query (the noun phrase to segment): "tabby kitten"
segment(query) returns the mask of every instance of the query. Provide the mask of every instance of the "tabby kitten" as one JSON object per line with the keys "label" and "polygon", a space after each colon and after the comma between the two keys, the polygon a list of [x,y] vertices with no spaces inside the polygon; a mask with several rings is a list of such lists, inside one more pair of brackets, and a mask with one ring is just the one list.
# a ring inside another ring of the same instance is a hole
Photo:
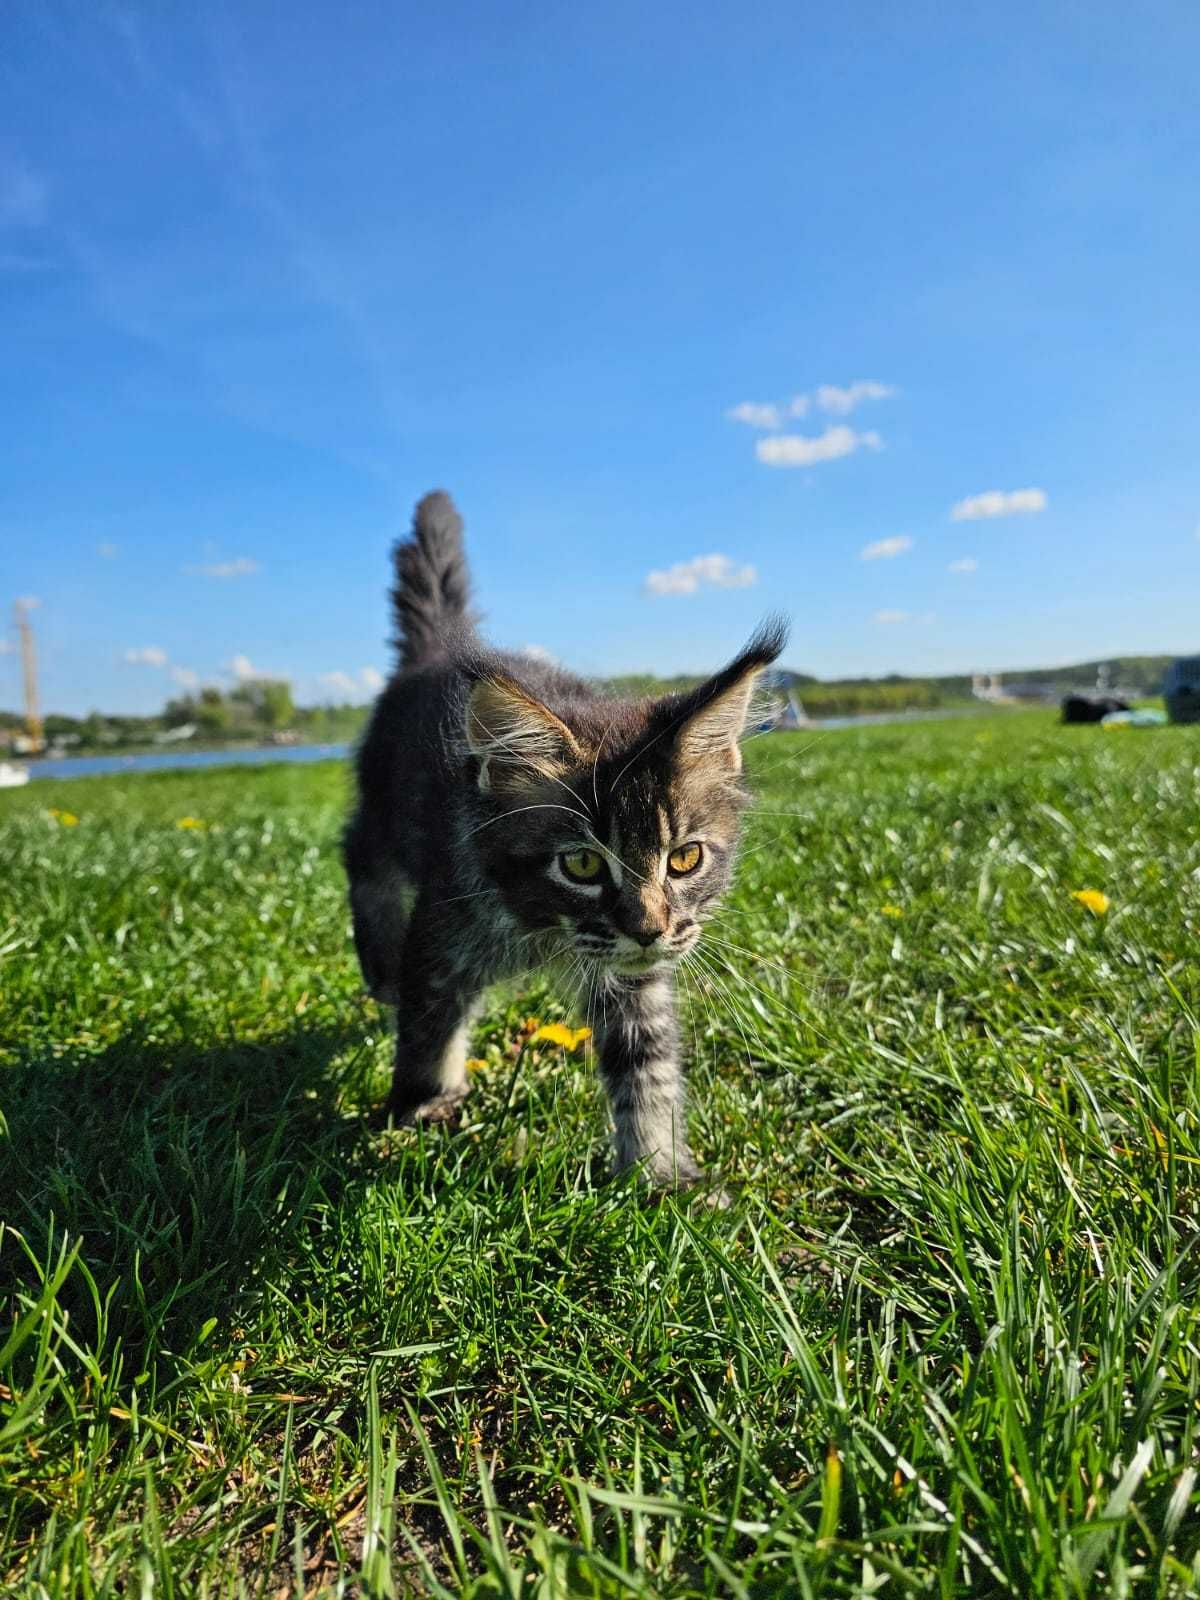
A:
{"label": "tabby kitten", "polygon": [[379,697],[357,758],[358,800],[344,843],[357,950],[368,989],[397,1012],[396,1060],[387,1111],[398,1119],[450,1116],[468,1089],[465,1065],[469,1028],[484,987],[539,965],[554,964],[586,994],[614,1124],[617,1168],[638,1164],[660,1185],[691,1184],[701,1175],[687,1144],[673,967],[693,947],[731,877],[741,811],[749,799],[739,783],[741,737],[756,676],[783,648],[786,630],[777,620],[764,627],[733,662],[695,690],[654,701],[613,700],[550,664],[485,649],[472,628],[460,519],[448,495],[435,491],[417,505],[411,537],[396,545],[394,603],[399,667]]}

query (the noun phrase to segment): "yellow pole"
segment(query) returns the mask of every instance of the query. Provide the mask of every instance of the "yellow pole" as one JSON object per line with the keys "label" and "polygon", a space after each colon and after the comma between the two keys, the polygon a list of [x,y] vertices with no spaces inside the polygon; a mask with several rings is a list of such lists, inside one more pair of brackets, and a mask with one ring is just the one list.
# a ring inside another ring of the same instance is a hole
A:
{"label": "yellow pole", "polygon": [[23,674],[25,723],[28,737],[35,749],[41,749],[44,742],[42,721],[39,704],[36,658],[32,628],[28,616],[28,606],[24,601],[18,600],[15,607],[15,620],[20,637]]}

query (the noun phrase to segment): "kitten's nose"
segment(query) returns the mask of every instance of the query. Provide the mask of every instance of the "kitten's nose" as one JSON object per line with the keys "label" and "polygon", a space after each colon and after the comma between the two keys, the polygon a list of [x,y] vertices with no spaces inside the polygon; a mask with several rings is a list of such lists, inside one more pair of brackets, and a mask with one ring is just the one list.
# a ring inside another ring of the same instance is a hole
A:
{"label": "kitten's nose", "polygon": [[659,930],[651,929],[652,930],[630,932],[629,936],[642,947],[648,947],[657,941],[660,936]]}

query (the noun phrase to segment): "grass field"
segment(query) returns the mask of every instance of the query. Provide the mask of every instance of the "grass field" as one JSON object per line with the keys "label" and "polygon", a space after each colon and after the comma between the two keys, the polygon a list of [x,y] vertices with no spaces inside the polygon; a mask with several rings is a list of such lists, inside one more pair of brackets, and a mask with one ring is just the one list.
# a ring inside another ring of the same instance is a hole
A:
{"label": "grass field", "polygon": [[358,987],[336,845],[347,775],[334,765],[38,784],[0,796],[0,1284],[11,1306],[0,1329],[0,1590],[23,1597],[444,1594],[566,1596],[1179,1595],[1200,1591],[1200,1088],[1200,728],[1141,734],[1058,728],[1040,713],[755,741],[749,763],[760,796],[735,894],[687,983],[694,1147],[736,1193],[728,1212],[607,1183],[603,1111],[591,1062],[529,1039],[528,1019],[572,1019],[540,983],[496,998],[475,1038],[476,1092],[460,1127],[373,1134],[362,1117],[387,1080],[386,1021]]}

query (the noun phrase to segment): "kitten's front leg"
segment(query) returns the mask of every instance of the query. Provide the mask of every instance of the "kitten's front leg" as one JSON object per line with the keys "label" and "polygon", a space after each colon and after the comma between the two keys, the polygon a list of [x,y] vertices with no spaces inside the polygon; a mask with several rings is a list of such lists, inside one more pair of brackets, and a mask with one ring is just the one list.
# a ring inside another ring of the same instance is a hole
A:
{"label": "kitten's front leg", "polygon": [[600,1065],[615,1125],[616,1166],[620,1172],[640,1162],[655,1185],[667,1187],[694,1184],[702,1175],[687,1144],[684,1089],[673,977],[661,973],[637,985],[609,986],[600,1009],[603,1018],[599,1028]]}
{"label": "kitten's front leg", "polygon": [[416,1120],[443,1120],[454,1114],[468,1090],[466,1063],[470,1029],[476,1009],[479,987],[461,959],[462,944],[423,898],[417,905],[407,933],[398,981],[395,1067],[386,1109],[392,1117]]}

